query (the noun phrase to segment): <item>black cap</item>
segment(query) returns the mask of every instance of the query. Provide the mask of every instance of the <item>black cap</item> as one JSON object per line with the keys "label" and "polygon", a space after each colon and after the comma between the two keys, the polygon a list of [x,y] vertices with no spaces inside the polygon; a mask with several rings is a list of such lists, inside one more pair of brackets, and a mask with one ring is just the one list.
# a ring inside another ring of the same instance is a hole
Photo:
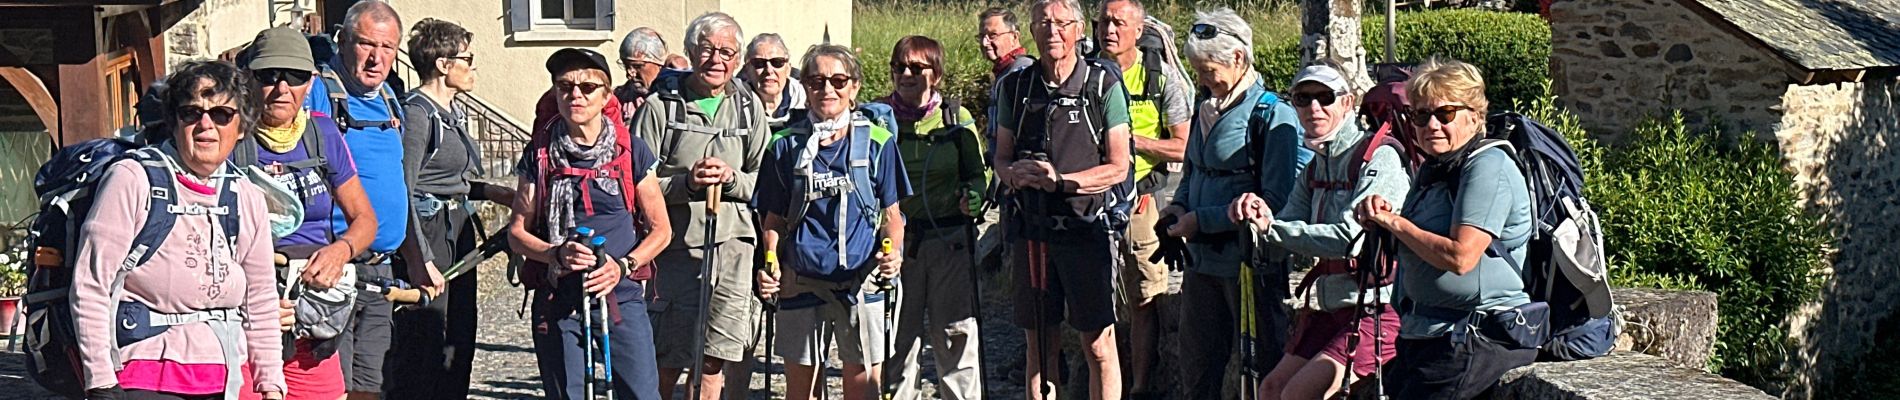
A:
{"label": "black cap", "polygon": [[550,75],[563,73],[567,67],[578,64],[608,72],[611,77],[611,70],[605,57],[593,50],[581,48],[565,48],[558,50],[549,57],[546,63],[546,67]]}

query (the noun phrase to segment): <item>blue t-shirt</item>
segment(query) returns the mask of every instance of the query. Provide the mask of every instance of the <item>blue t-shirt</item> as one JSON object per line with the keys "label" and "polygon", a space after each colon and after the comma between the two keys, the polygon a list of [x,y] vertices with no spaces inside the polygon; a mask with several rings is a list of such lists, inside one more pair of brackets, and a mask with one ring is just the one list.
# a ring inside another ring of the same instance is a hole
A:
{"label": "blue t-shirt", "polygon": [[[1439,181],[1413,190],[1402,208],[1404,216],[1425,231],[1448,237],[1456,225],[1468,225],[1481,229],[1501,242],[1518,264],[1523,264],[1533,225],[1528,189],[1524,178],[1512,158],[1500,148],[1483,150],[1465,164],[1459,177],[1451,181]],[[1431,266],[1406,246],[1400,246],[1399,294],[1419,307],[1427,306],[1459,311],[1486,310],[1513,307],[1529,303],[1519,271],[1511,267],[1510,261],[1487,254],[1481,258],[1475,269],[1462,276]],[[1402,318],[1401,336],[1414,338],[1437,337],[1448,332],[1453,322],[1415,313]]]}
{"label": "blue t-shirt", "polygon": [[[624,196],[637,195],[637,187],[622,187],[619,193],[610,193],[596,180],[588,180],[585,199],[591,199],[592,214],[588,213],[585,206],[577,202],[573,207],[577,226],[587,227],[595,231],[595,235],[607,238],[601,250],[614,258],[624,257],[631,253],[641,240],[633,214],[628,208]],[[632,157],[633,182],[640,182],[653,174],[658,165],[657,158],[643,140],[632,140],[628,152],[618,156]],[[527,152],[517,163],[514,170],[517,177],[540,180],[541,162]],[[619,300],[636,299],[638,294],[632,285],[618,285],[615,290]],[[570,165],[575,168],[594,168],[595,160],[576,160]],[[531,233],[543,234],[546,229],[537,229]],[[575,274],[568,279],[577,279]],[[541,215],[545,217],[545,210]]]}
{"label": "blue t-shirt", "polygon": [[[753,205],[757,210],[787,216],[793,206],[808,207],[801,221],[787,221],[795,227],[789,236],[790,256],[782,259],[787,267],[803,276],[841,283],[856,277],[857,268],[871,261],[876,251],[879,235],[872,221],[883,217],[863,218],[864,206],[853,203],[853,196],[822,198],[808,204],[804,202],[806,188],[794,187],[794,174],[798,157],[795,144],[808,139],[808,134],[794,134],[789,130],[775,134],[762,164]],[[913,193],[891,133],[880,127],[872,127],[869,154],[875,158],[872,179],[880,213]],[[820,148],[812,163],[811,182],[848,182],[851,178],[848,146],[852,140],[847,138]],[[841,211],[846,233],[844,264],[855,268],[847,270],[840,265],[838,250],[838,223]],[[809,123],[799,124],[808,128]]]}
{"label": "blue t-shirt", "polygon": [[[367,95],[349,94],[347,99],[349,116],[360,124],[392,120],[392,124],[360,128],[343,127],[345,140],[352,156],[362,185],[378,218],[378,228],[374,239],[367,249],[378,252],[394,252],[406,238],[410,199],[403,163],[404,148],[401,129],[393,121],[400,121],[400,108],[392,109],[382,96],[384,91],[380,88]],[[327,82],[321,79],[313,79],[305,105],[311,111],[336,116],[326,88]],[[348,222],[338,209],[332,215],[335,233],[340,234],[348,229]],[[333,61],[325,69],[335,69],[337,64]]]}
{"label": "blue t-shirt", "polygon": [[294,149],[284,153],[276,153],[258,144],[257,158],[258,166],[279,182],[297,193],[304,201],[304,221],[296,231],[276,242],[277,246],[298,245],[326,245],[332,242],[331,217],[335,207],[332,191],[349,180],[358,177],[350,151],[337,129],[324,129],[333,125],[318,124],[318,118],[328,120],[328,116],[312,115],[307,123],[314,127],[317,134],[321,135],[322,149],[328,172],[325,177],[318,168],[291,171],[281,165],[311,159],[308,147],[300,141]]}

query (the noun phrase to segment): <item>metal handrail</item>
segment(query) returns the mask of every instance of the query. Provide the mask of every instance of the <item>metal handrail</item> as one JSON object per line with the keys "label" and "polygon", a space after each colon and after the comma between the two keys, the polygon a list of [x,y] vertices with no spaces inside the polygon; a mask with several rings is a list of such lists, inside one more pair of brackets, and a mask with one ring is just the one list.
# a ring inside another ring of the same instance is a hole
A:
{"label": "metal handrail", "polygon": [[[487,100],[471,93],[460,93],[452,100],[469,112],[469,118],[473,121],[479,121],[481,130],[473,133],[486,162],[484,166],[490,177],[506,176],[515,158],[520,156],[521,152],[530,138],[528,124],[522,122]],[[399,49],[399,54],[396,58],[397,72],[403,75],[404,81],[420,83],[419,74],[409,62],[407,52]]]}

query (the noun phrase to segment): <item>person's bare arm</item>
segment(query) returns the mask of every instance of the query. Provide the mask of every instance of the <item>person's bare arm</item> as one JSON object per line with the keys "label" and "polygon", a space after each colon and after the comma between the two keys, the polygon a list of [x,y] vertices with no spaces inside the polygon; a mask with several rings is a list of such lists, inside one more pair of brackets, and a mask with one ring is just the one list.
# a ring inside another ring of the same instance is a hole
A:
{"label": "person's bare arm", "polygon": [[657,257],[671,241],[673,236],[665,202],[657,178],[648,175],[638,183],[638,205],[645,226],[649,227],[649,231],[629,255],[637,264],[630,266],[637,269]]}
{"label": "person's bare arm", "polygon": [[513,213],[508,228],[508,235],[510,251],[527,259],[552,265],[557,263],[551,253],[553,246],[528,230],[538,218],[541,210],[533,206],[533,200],[540,189],[530,178],[519,178],[514,203],[529,206],[517,207]]}
{"label": "person's bare arm", "polygon": [[340,278],[345,264],[367,249],[367,245],[373,241],[378,221],[359,178],[352,178],[336,188],[334,201],[341,210],[349,226],[335,241],[313,253],[309,263],[300,278],[314,288],[329,288]]}
{"label": "person's bare arm", "polygon": [[1135,150],[1140,154],[1157,158],[1164,162],[1181,162],[1184,158],[1185,149],[1189,132],[1189,123],[1181,123],[1166,127],[1169,132],[1168,139],[1151,139],[1143,137],[1135,137]]}

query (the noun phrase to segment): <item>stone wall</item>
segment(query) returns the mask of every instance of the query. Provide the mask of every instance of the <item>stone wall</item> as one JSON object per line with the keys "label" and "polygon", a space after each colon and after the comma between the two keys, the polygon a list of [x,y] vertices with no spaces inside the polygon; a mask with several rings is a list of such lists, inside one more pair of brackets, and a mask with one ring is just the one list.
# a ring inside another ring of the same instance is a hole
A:
{"label": "stone wall", "polygon": [[1780,104],[1784,112],[1774,136],[1812,209],[1821,213],[1837,235],[1833,263],[1819,297],[1790,319],[1791,335],[1796,344],[1788,367],[1797,375],[1785,397],[1806,398],[1830,382],[1829,377],[1842,368],[1855,368],[1861,355],[1876,345],[1895,345],[1875,343],[1878,323],[1892,313],[1894,304],[1900,301],[1900,282],[1892,278],[1900,271],[1900,247],[1893,246],[1900,231],[1900,197],[1900,162],[1892,146],[1900,139],[1900,76],[1891,70],[1869,74],[1862,83],[1791,86]]}
{"label": "stone wall", "polygon": [[1551,4],[1552,44],[1551,74],[1559,103],[1576,113],[1592,130],[1614,139],[1648,116],[1670,109],[1681,109],[1692,125],[1717,122],[1729,128],[1765,130],[1780,119],[1772,107],[1778,104],[1794,72],[1774,55],[1752,46],[1746,39],[1730,34],[1675,0],[1557,0]]}
{"label": "stone wall", "polygon": [[264,2],[240,0],[202,0],[193,10],[164,32],[167,72],[183,62],[216,58],[223,52],[243,45],[251,41],[259,31],[269,27],[270,13]]}

